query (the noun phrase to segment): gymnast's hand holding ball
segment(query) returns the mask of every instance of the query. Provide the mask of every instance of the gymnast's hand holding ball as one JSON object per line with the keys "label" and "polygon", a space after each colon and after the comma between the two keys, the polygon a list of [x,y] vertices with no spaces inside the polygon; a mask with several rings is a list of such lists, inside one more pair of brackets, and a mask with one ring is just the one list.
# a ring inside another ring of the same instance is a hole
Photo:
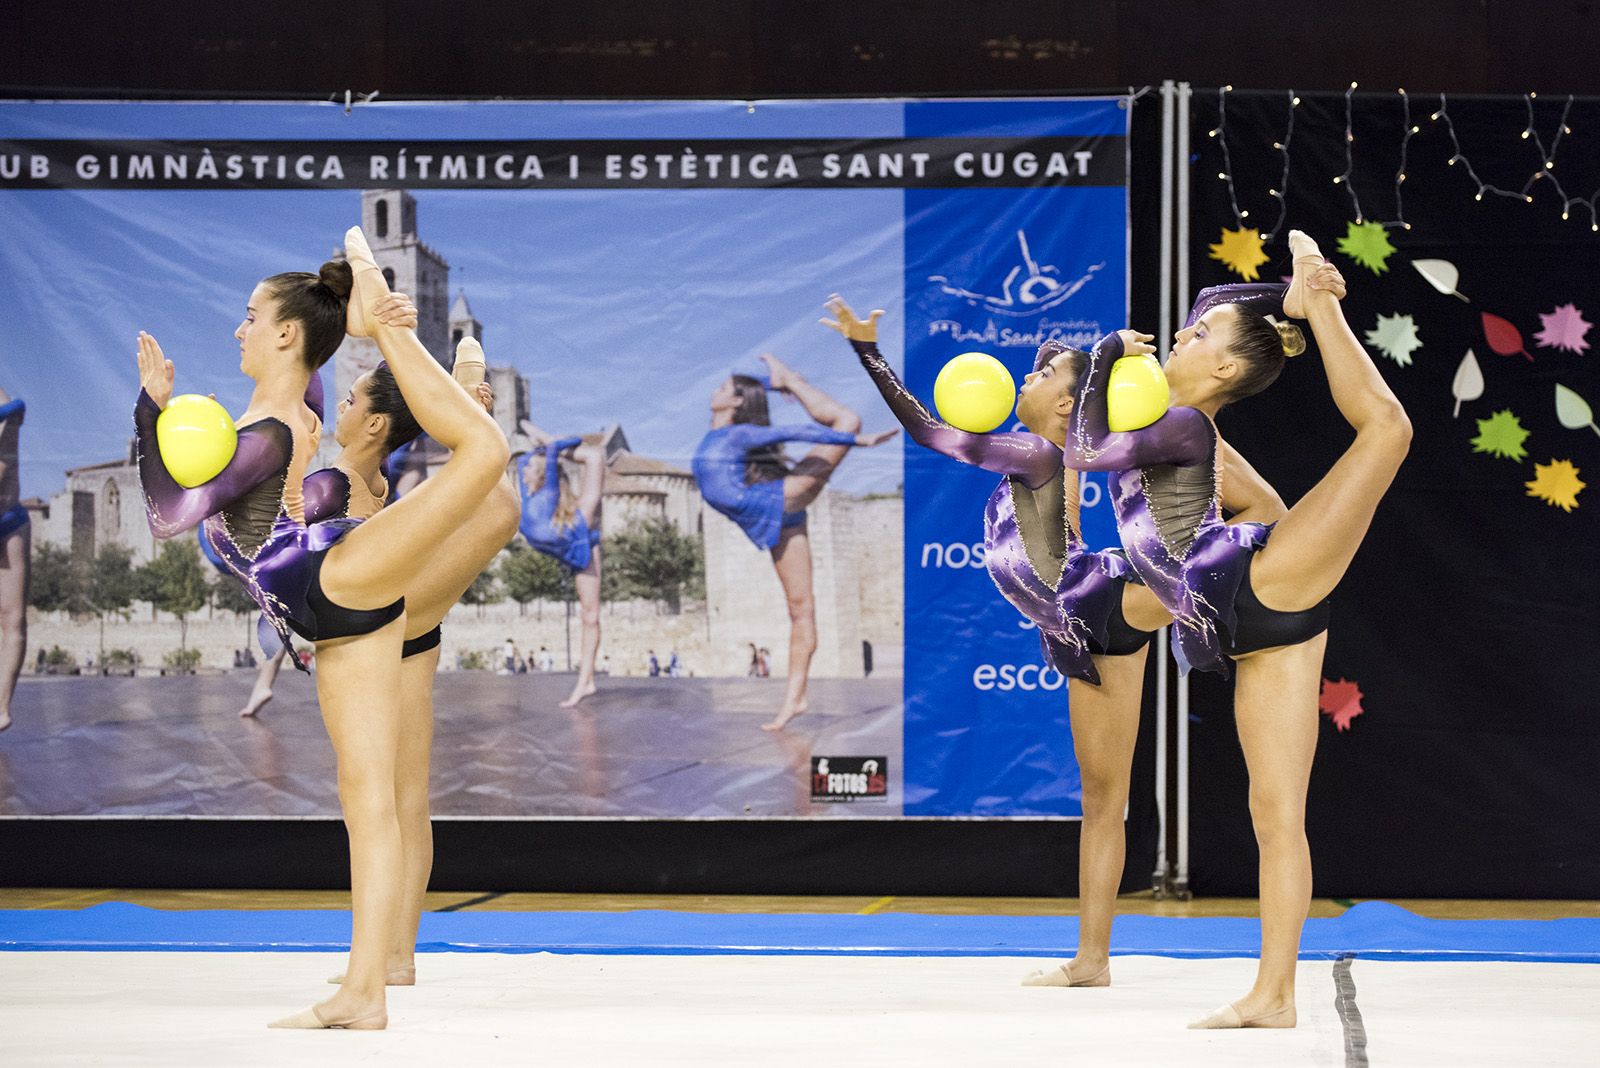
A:
{"label": "gymnast's hand holding ball", "polygon": [[164,465],[180,487],[192,488],[208,481],[222,471],[232,459],[237,445],[237,432],[231,416],[213,397],[190,394],[173,397],[174,366],[151,335],[140,331],[137,357],[142,388],[162,410],[157,420],[157,442]]}
{"label": "gymnast's hand holding ball", "polygon": [[1168,384],[1161,366],[1154,356],[1153,336],[1128,329],[1117,331],[1123,345],[1123,355],[1112,366],[1106,393],[1108,426],[1111,431],[1120,433],[1142,429],[1158,421],[1167,411],[1170,401]]}

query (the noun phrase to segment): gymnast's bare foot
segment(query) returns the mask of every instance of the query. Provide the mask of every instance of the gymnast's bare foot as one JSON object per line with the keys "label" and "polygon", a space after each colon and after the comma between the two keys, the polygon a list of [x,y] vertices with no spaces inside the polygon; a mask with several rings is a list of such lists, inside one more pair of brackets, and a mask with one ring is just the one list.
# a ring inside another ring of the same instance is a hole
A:
{"label": "gymnast's bare foot", "polygon": [[807,702],[802,701],[792,706],[786,705],[773,720],[762,725],[761,730],[771,732],[778,732],[784,730],[787,724],[795,718],[807,712],[809,707]]}
{"label": "gymnast's bare foot", "polygon": [[597,691],[596,685],[592,679],[587,682],[579,682],[570,696],[559,704],[561,708],[573,708],[586,698],[594,695]]}
{"label": "gymnast's bare foot", "polygon": [[4,731],[10,727],[12,723],[12,718],[8,710],[0,713],[0,731]]}
{"label": "gymnast's bare foot", "polygon": [[241,718],[252,718],[268,703],[273,699],[273,692],[270,686],[257,685],[252,691],[246,704],[239,714]]}

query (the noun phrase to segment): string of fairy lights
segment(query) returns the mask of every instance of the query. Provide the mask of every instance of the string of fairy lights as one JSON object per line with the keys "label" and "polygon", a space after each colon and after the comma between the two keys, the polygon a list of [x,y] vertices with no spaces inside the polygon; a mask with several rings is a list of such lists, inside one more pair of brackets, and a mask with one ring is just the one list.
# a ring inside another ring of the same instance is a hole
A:
{"label": "string of fairy lights", "polygon": [[[1535,108],[1537,92],[1524,93],[1527,122],[1519,137],[1532,142],[1540,161],[1520,189],[1509,189],[1484,181],[1464,150],[1448,109],[1447,94],[1440,93],[1438,107],[1430,116],[1430,121],[1442,123],[1451,143],[1450,167],[1459,164],[1475,186],[1474,201],[1481,202],[1486,194],[1534,203],[1533,191],[1540,182],[1547,183],[1561,199],[1561,218],[1568,221],[1579,206],[1588,210],[1591,231],[1600,232],[1600,187],[1587,197],[1570,195],[1555,173],[1558,152],[1564,139],[1572,135],[1570,120],[1575,97],[1567,95],[1553,134],[1548,141],[1540,132]],[[1347,190],[1357,224],[1374,224],[1385,229],[1413,229],[1404,214],[1404,186],[1408,178],[1410,140],[1422,131],[1413,121],[1410,97],[1404,88],[1396,90],[1402,110],[1398,166],[1394,174],[1395,213],[1392,219],[1370,219],[1362,205],[1352,177],[1355,169],[1354,95],[1359,87],[1353,80],[1344,93],[1345,170],[1331,181]],[[1226,184],[1229,202],[1238,227],[1243,228],[1250,216],[1250,209],[1241,207],[1235,182],[1227,129],[1227,101],[1234,88],[1229,84],[1218,89],[1218,123],[1207,135],[1219,143],[1223,166],[1217,177]],[[1271,145],[1281,155],[1282,172],[1277,186],[1267,191],[1278,203],[1277,219],[1272,228],[1261,235],[1264,242],[1271,242],[1281,230],[1287,214],[1286,196],[1290,164],[1290,151],[1301,97],[1289,89],[1286,124],[1283,135]]]}

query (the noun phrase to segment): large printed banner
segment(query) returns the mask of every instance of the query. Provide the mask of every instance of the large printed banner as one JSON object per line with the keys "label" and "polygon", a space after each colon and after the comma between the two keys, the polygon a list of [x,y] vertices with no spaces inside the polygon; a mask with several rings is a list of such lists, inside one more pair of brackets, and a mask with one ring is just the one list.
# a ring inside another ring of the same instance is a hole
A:
{"label": "large printed banner", "polygon": [[[282,270],[315,270],[360,223],[393,285],[417,300],[422,341],[444,363],[463,336],[482,339],[499,425],[542,476],[544,439],[582,435],[602,469],[599,610],[566,569],[516,539],[447,618],[435,701],[434,812],[451,817],[1073,817],[1081,814],[1064,679],[1042,661],[1037,634],[999,595],[984,570],[983,505],[998,478],[903,442],[853,449],[831,471],[808,440],[789,440],[784,462],[827,474],[827,489],[771,543],[713,508],[694,464],[730,375],[799,375],[805,386],[767,393],[772,425],[804,429],[854,410],[870,433],[897,425],[847,344],[817,322],[830,293],[884,311],[881,348],[922,398],[947,359],[972,350],[998,356],[1020,383],[1040,342],[1055,337],[1083,347],[1125,324],[1127,297],[1127,108],[1113,98],[1064,100],[413,104],[0,104],[0,390],[27,403],[15,464],[31,559],[29,657],[0,752],[0,815],[336,815],[333,759],[308,682],[296,671],[260,677],[253,612],[186,536],[159,544],[149,535],[130,447],[136,332],[148,329],[176,364],[178,392],[212,394],[237,416],[251,397],[232,335],[255,283]],[[347,397],[379,357],[367,341],[350,340],[320,373],[331,402]],[[1115,538],[1102,481],[1083,480],[1083,528],[1092,544]],[[600,621],[596,693],[577,690],[586,630]],[[557,464],[566,502],[586,475],[570,453]],[[424,441],[409,468],[423,478],[444,459]],[[320,462],[337,456],[331,403]]]}

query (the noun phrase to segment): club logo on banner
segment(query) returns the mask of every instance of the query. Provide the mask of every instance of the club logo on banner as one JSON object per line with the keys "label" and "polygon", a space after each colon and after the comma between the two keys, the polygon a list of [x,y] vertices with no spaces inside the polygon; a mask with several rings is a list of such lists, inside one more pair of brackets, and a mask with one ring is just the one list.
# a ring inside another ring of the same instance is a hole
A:
{"label": "club logo on banner", "polygon": [[886,801],[888,796],[888,760],[886,756],[863,757],[843,757],[813,756],[811,760],[811,798],[813,802]]}

